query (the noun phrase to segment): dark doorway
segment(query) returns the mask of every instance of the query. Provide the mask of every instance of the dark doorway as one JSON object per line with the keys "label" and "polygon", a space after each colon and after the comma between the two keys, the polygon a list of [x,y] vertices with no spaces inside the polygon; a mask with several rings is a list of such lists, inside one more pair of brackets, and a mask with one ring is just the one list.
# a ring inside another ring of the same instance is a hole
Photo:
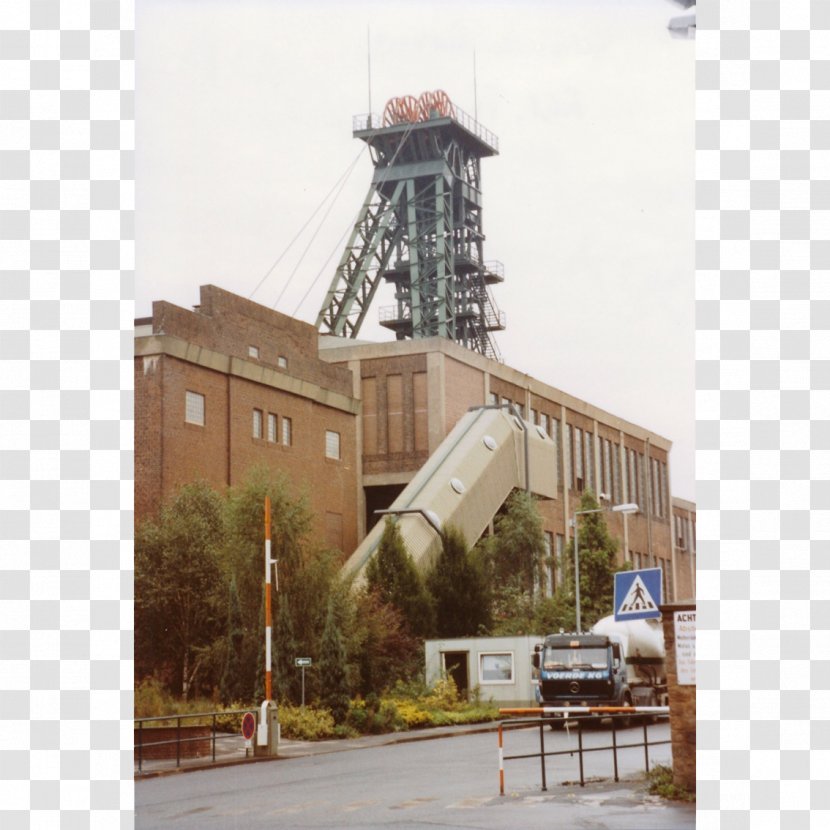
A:
{"label": "dark doorway", "polygon": [[382,517],[374,514],[375,510],[388,508],[402,491],[405,485],[402,484],[398,485],[392,485],[365,487],[364,489],[366,501],[366,529],[368,533],[372,528]]}
{"label": "dark doorway", "polygon": [[469,685],[469,673],[468,666],[469,652],[463,651],[459,652],[442,652],[443,667],[446,674],[452,677],[460,694],[464,699],[468,699]]}

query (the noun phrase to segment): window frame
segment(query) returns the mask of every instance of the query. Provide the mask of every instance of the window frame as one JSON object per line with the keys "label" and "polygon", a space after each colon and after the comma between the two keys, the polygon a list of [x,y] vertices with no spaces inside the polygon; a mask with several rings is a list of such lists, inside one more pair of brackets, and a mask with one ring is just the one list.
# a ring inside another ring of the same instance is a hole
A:
{"label": "window frame", "polygon": [[255,407],[252,410],[252,438],[255,440],[262,440],[263,436],[263,429],[264,423],[263,414],[263,410]]}
{"label": "window frame", "polygon": [[289,447],[293,446],[293,429],[292,418],[286,416],[282,416],[281,438],[281,442],[283,446]]}
{"label": "window frame", "polygon": [[[334,430],[326,429],[325,433],[324,450],[326,459],[331,460],[338,461],[342,460],[341,433]],[[329,440],[330,436],[336,436],[336,447],[337,455],[331,455],[329,452]]]}
{"label": "window frame", "polygon": [[[268,412],[266,422],[266,439],[269,443],[278,444],[280,435],[279,430],[279,418],[276,413]],[[273,438],[272,435],[271,426],[273,423]]]}
{"label": "window frame", "polygon": [[[206,396],[202,393],[186,389],[185,392],[185,404],[184,419],[185,423],[195,426],[199,426],[204,427],[206,423]],[[201,406],[201,421],[197,421],[189,419],[189,408],[188,403],[191,399],[191,396],[199,399]]]}
{"label": "window frame", "polygon": [[[503,685],[515,685],[516,681],[515,652],[511,650],[499,650],[497,651],[483,651],[478,653],[478,673],[479,685],[484,686]],[[510,661],[510,679],[492,680],[484,679],[483,673],[484,669],[482,658],[489,657],[500,657],[503,656],[508,656]]]}

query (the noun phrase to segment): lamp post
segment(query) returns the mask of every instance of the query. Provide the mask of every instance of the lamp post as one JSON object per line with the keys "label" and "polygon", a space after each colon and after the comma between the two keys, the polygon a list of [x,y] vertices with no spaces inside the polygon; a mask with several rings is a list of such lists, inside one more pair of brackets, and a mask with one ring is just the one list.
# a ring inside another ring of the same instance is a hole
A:
{"label": "lamp post", "polygon": [[[580,576],[579,570],[578,535],[578,517],[582,515],[604,512],[608,507],[601,507],[595,509],[575,511],[571,524],[574,529],[574,552],[575,574],[575,590],[576,624],[577,633],[581,634]],[[638,512],[640,507],[635,503],[626,503],[611,507],[610,511],[625,514],[630,514]]]}

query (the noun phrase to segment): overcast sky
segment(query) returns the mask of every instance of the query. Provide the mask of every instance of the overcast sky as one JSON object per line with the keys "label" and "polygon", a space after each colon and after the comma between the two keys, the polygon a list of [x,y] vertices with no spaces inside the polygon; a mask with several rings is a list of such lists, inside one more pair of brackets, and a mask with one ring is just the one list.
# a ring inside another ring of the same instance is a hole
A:
{"label": "overcast sky", "polygon": [[[313,324],[371,179],[372,165],[362,143],[352,137],[352,116],[369,112],[368,27],[371,41],[371,110],[379,114],[389,97],[439,89],[499,137],[500,155],[482,161],[484,258],[504,263],[506,281],[493,289],[496,303],[507,315],[507,330],[495,336],[506,364],[663,435],[674,443],[671,459],[672,490],[675,496],[694,500],[694,311],[693,307],[694,41],[671,39],[665,25],[680,8],[667,0],[560,0],[513,2],[373,3],[266,0],[140,0],[136,5],[137,54],[136,317],[149,315],[152,300],[163,299],[188,307],[198,302],[198,286],[210,282]],[[393,301],[380,291],[360,338],[389,340],[393,334],[377,325],[377,308]],[[264,277],[317,207],[317,215],[264,281]],[[336,200],[324,200],[357,157],[357,162]]]}

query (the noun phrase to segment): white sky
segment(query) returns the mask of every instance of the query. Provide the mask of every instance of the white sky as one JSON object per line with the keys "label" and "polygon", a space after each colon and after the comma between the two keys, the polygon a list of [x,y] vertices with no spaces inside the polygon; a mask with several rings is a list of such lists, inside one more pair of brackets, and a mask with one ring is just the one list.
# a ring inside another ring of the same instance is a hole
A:
{"label": "white sky", "polygon": [[[550,0],[546,2],[400,2],[374,3],[267,0],[139,0],[136,5],[137,51],[136,316],[149,316],[152,300],[163,299],[188,307],[198,302],[198,286],[209,282],[267,305],[279,310],[313,324],[370,182],[372,164],[364,152],[324,222],[325,205],[258,290],[259,282],[364,147],[351,135],[353,115],[368,113],[367,26],[371,28],[372,110],[379,114],[389,97],[439,89],[499,137],[500,155],[482,161],[485,259],[504,262],[506,281],[493,289],[496,303],[507,314],[507,329],[495,336],[506,364],[672,439],[671,487],[675,496],[694,500],[694,306],[693,301],[694,41],[671,39],[665,25],[680,8],[666,0]],[[393,303],[382,287],[359,337],[386,341],[394,336],[376,323],[379,306]]]}

